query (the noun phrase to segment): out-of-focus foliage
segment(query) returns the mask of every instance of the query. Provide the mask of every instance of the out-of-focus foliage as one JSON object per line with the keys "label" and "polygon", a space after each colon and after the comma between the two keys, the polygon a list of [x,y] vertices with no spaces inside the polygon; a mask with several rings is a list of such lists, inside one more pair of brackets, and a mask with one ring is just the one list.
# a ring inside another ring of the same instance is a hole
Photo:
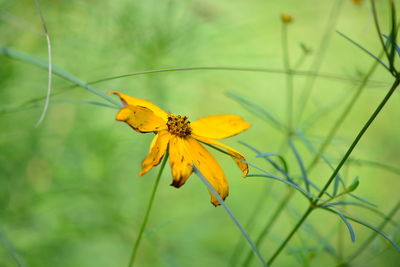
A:
{"label": "out-of-focus foliage", "polygon": [[[81,88],[71,88],[68,81],[55,77],[49,111],[44,123],[35,128],[44,101],[37,102],[36,108],[27,108],[26,102],[43,97],[47,87],[47,71],[0,55],[0,266],[16,266],[17,260],[29,266],[126,266],[156,175],[156,169],[139,179],[140,164],[147,152],[152,135],[139,135],[123,124],[115,121],[116,110],[82,103],[102,100]],[[199,1],[118,0],[114,1],[45,0],[41,2],[52,43],[53,63],[87,82],[130,72],[177,67],[218,66],[262,67],[283,70],[280,14],[286,12],[295,18],[288,27],[290,57],[293,64],[303,57],[305,47],[311,49],[300,66],[300,70],[308,70],[323,35],[334,0],[276,1]],[[244,141],[264,153],[279,152],[285,135],[226,95],[227,91],[242,96],[268,110],[280,121],[286,121],[285,75],[277,73],[201,70],[151,74],[117,79],[95,85],[103,92],[117,90],[150,100],[166,110],[194,118],[213,114],[230,113],[240,115],[254,125],[250,130],[225,142],[244,153],[249,161],[273,172],[271,166],[237,141]],[[223,210],[210,206],[208,191],[195,175],[179,190],[169,186],[171,179],[168,167],[163,175],[149,224],[139,251],[138,266],[227,266],[240,234]],[[395,94],[354,152],[354,162],[347,165],[341,173],[348,184],[359,175],[357,194],[378,205],[381,212],[388,213],[399,199],[399,175],[355,159],[362,159],[397,167],[400,152],[399,97]],[[310,233],[316,231],[336,249],[339,242],[345,259],[369,236],[370,230],[353,224],[357,239],[353,245],[336,216],[318,210],[307,222],[314,227],[312,231],[306,225],[277,261],[277,267],[297,264],[296,260],[309,261],[310,266],[333,265],[338,261],[329,254],[321,251],[321,239]],[[274,181],[254,177],[243,179],[231,159],[213,150],[227,175],[231,187],[227,202],[239,220],[245,222],[254,206],[259,205],[258,216],[251,224],[251,236],[256,237],[289,188]],[[34,1],[14,1],[0,0],[0,45],[11,47],[42,59],[47,60],[47,46]],[[356,82],[320,77],[316,81],[311,99],[305,110],[304,118],[319,118],[306,133],[309,139],[317,147],[356,88]],[[379,68],[326,152],[330,160],[336,165],[360,127],[364,124],[392,82],[391,76],[383,68]],[[360,80],[373,63],[372,59],[333,31],[320,71],[351,80]],[[343,1],[336,28],[378,55],[380,47],[367,1],[355,6],[352,1]],[[269,237],[259,248],[262,255],[270,256],[309,204],[299,193],[290,201],[289,208],[274,226]],[[389,245],[380,237],[354,262],[362,266],[395,266],[400,258],[400,254],[391,248],[381,251]],[[331,169],[321,162],[308,178],[322,188],[331,173]],[[383,220],[369,211],[354,207],[347,207],[349,212],[377,226]],[[302,75],[294,75],[294,110],[301,108],[299,98],[307,78]],[[295,156],[286,148],[286,158],[290,171],[302,177]],[[381,0],[377,2],[383,30],[389,27],[387,6]],[[313,155],[299,142],[297,146],[304,162],[310,161]],[[395,227],[389,225],[385,230],[399,242],[399,234]],[[262,203],[258,203],[260,194],[267,194]],[[400,217],[395,215],[393,221],[399,221]]]}

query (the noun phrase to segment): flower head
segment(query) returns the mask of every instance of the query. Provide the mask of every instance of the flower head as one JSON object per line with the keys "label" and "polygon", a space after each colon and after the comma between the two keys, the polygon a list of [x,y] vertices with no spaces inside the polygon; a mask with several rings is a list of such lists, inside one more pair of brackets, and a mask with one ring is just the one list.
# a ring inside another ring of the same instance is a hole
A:
{"label": "flower head", "polygon": [[[193,165],[195,165],[224,200],[228,195],[229,191],[227,181],[224,173],[219,165],[212,155],[204,148],[201,142],[221,147],[227,150],[243,173],[244,178],[248,172],[248,166],[244,161],[244,155],[216,140],[226,138],[237,134],[249,128],[251,125],[238,116],[229,114],[204,117],[193,122],[189,121],[188,117],[165,112],[160,108],[149,101],[129,96],[119,92],[112,92],[113,94],[118,95],[122,102],[124,107],[120,109],[116,117],[117,120],[125,122],[135,130],[142,133],[153,132],[156,134],[151,143],[149,153],[142,163],[142,169],[139,175],[141,176],[145,174],[158,164],[168,150],[170,158],[169,159],[173,180],[171,185],[177,188],[181,187],[187,180],[193,172]],[[220,204],[210,191],[211,199],[211,203],[216,206]]]}

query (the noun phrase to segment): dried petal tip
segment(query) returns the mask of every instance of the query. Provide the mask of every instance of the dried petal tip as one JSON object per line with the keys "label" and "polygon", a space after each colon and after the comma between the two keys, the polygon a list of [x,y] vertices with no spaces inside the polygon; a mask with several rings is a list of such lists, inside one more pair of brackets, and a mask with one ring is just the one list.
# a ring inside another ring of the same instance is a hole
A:
{"label": "dried petal tip", "polygon": [[281,15],[281,21],[284,23],[291,23],[293,21],[293,17],[289,14],[288,13],[284,13],[282,14]]}

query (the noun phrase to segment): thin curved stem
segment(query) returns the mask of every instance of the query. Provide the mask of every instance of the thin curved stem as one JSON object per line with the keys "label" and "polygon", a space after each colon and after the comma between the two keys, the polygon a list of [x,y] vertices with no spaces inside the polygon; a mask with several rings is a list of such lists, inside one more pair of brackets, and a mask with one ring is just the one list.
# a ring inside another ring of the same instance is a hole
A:
{"label": "thin curved stem", "polygon": [[[255,245],[258,246],[261,244],[265,237],[267,235],[274,224],[276,220],[284,210],[284,208],[287,204],[291,198],[295,191],[293,188],[289,188],[288,192],[283,200],[275,210],[274,214],[271,217],[266,226],[265,226],[255,242]],[[250,250],[245,260],[242,265],[242,267],[246,267],[249,266],[253,258],[253,254]]]}
{"label": "thin curved stem", "polygon": [[[108,77],[101,79],[88,82],[88,84],[95,84],[112,80],[122,78],[142,75],[155,73],[176,72],[187,71],[212,70],[231,71],[254,72],[269,73],[282,74],[286,74],[290,71],[285,70],[281,69],[265,68],[254,67],[214,66],[195,66],[193,67],[171,68],[161,69],[157,69],[145,71],[135,72],[119,75]],[[304,76],[317,76],[321,78],[330,79],[341,81],[352,82],[361,82],[357,79],[353,79],[335,75],[336,74],[323,73],[308,71],[292,70],[289,72],[293,75]],[[382,83],[377,81],[377,85]]]}
{"label": "thin curved stem", "polygon": [[[324,194],[339,172],[361,139],[372,123],[376,118],[385,105],[392,95],[400,83],[400,78],[396,78],[396,79],[390,89],[381,102],[359,132],[340,162],[320,192],[317,198],[319,198]],[[311,202],[309,207],[302,217],[276,251],[267,263],[271,265],[294,235],[316,206],[319,199],[315,199],[315,200]]]}
{"label": "thin curved stem", "polygon": [[130,259],[128,266],[129,267],[130,267],[134,266],[134,262],[137,254],[138,249],[140,245],[144,231],[146,227],[152,207],[161,176],[165,166],[168,158],[168,154],[166,154],[163,160],[159,171],[155,182],[153,188],[148,204],[146,212],[137,237],[131,254]]}
{"label": "thin curved stem", "polygon": [[36,7],[39,13],[40,18],[45,35],[47,44],[48,56],[48,81],[47,92],[44,107],[40,116],[39,120],[37,121],[35,126],[37,127],[41,124],[45,117],[46,116],[50,100],[51,93],[52,89],[52,59],[51,44],[50,37],[45,19],[42,10],[39,0],[35,0]]}

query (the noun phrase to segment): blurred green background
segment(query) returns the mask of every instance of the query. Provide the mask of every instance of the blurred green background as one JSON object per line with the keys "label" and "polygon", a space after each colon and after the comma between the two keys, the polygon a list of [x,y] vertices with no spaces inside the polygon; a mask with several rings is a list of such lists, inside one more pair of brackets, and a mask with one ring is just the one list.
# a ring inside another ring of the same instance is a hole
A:
{"label": "blurred green background", "polygon": [[[24,103],[44,96],[47,88],[47,71],[0,55],[0,266],[18,266],[16,262],[24,262],[28,266],[126,266],[135,238],[140,226],[157,171],[156,169],[139,179],[140,164],[147,152],[152,136],[134,132],[127,125],[115,121],[116,110],[82,103],[103,100],[81,88],[68,89],[71,83],[53,75],[54,93],[46,120],[35,129],[44,101],[35,102],[35,109]],[[86,82],[131,72],[164,68],[202,66],[233,66],[283,69],[280,14],[285,11],[295,18],[288,28],[290,56],[292,64],[304,56],[300,43],[311,49],[299,68],[307,71],[313,64],[333,6],[341,5],[334,30],[340,30],[375,53],[380,49],[368,2],[356,5],[351,1],[329,0],[243,1],[179,0],[53,1],[40,1],[51,38],[53,63]],[[254,126],[246,132],[223,142],[245,153],[249,161],[273,172],[271,166],[237,141],[244,141],[264,152],[278,152],[285,136],[225,94],[231,92],[260,105],[285,123],[286,117],[285,74],[211,70],[197,70],[152,74],[117,79],[94,85],[104,92],[115,90],[150,100],[168,111],[189,116],[191,120],[208,115],[230,113],[240,115]],[[242,237],[221,206],[215,209],[209,202],[208,191],[195,174],[178,190],[170,186],[171,178],[168,167],[162,178],[152,214],[137,258],[137,266],[230,266],[229,260],[237,243]],[[287,186],[275,181],[258,178],[243,178],[231,159],[220,153],[212,151],[228,176],[230,191],[227,203],[244,226],[255,206],[259,215],[251,220],[249,231],[254,240],[288,190]],[[0,44],[47,61],[47,45],[34,1],[22,0],[16,1],[0,0]],[[307,132],[308,137],[317,148],[354,93],[358,83],[321,77],[317,79],[303,118],[311,118],[330,108]],[[400,98],[395,94],[353,153],[355,159],[364,159],[397,167],[400,148],[399,136]],[[335,165],[390,86],[393,78],[379,66],[372,78],[376,82],[367,87],[326,152]],[[361,183],[356,194],[377,204],[386,215],[399,200],[399,176],[392,172],[365,165],[347,164],[341,175],[348,181],[359,175]],[[321,61],[321,71],[354,81],[363,77],[374,61],[364,53],[333,31],[328,34],[331,40]],[[321,240],[303,229],[295,237],[276,262],[276,266],[335,266],[339,260],[321,249]],[[321,236],[346,257],[356,250],[371,233],[370,229],[354,224],[356,242],[352,244],[338,217],[323,211],[316,211],[307,221]],[[296,193],[289,206],[274,226],[266,241],[258,248],[267,260],[309,204],[304,197]],[[379,236],[351,266],[397,266],[400,254]],[[294,110],[301,108],[300,97],[308,78],[304,76],[294,76]],[[309,177],[322,187],[332,171],[322,162]],[[366,209],[350,208],[350,213],[376,226],[383,220]],[[377,1],[383,29],[388,29],[389,11],[385,1]],[[285,154],[292,174],[299,177],[300,171],[292,153],[286,149]],[[302,143],[296,142],[303,159],[307,164],[313,156]],[[399,242],[398,227],[388,226],[385,231]],[[249,248],[246,243],[241,252],[243,257]],[[251,266],[260,266],[254,258]],[[399,214],[393,220],[400,221]]]}

